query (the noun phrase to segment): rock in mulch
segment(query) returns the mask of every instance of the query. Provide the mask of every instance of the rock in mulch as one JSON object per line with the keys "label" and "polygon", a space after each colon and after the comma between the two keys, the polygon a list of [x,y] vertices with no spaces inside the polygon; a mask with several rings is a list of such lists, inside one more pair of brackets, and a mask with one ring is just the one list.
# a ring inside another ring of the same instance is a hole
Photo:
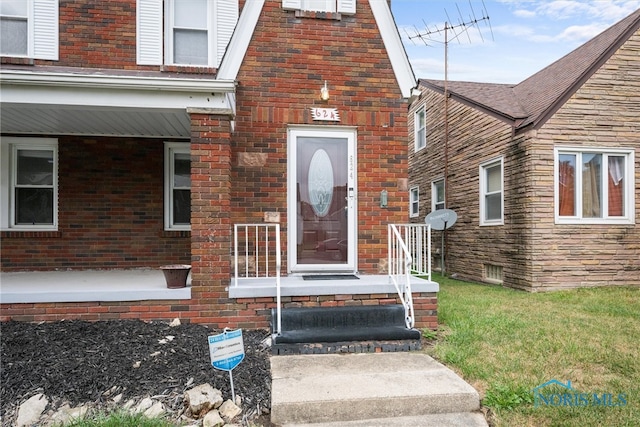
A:
{"label": "rock in mulch", "polygon": [[[221,332],[198,325],[173,323],[132,321],[119,320],[98,322],[70,321],[36,324],[17,322],[3,322],[0,326],[0,358],[2,365],[0,376],[0,412],[3,426],[16,425],[19,405],[40,393],[50,399],[44,415],[52,416],[57,409],[66,405],[71,409],[87,405],[97,409],[127,406],[121,402],[134,401],[130,405],[137,406],[146,396],[153,402],[145,411],[155,406],[154,413],[163,409],[167,413],[179,416],[185,412],[184,393],[197,385],[210,383],[224,398],[231,399],[231,393],[228,372],[216,370],[211,366],[207,337]],[[242,330],[246,357],[233,371],[235,393],[242,398],[243,418],[267,413],[270,406],[270,375],[269,364],[270,350],[261,344],[269,334],[266,330]]]}

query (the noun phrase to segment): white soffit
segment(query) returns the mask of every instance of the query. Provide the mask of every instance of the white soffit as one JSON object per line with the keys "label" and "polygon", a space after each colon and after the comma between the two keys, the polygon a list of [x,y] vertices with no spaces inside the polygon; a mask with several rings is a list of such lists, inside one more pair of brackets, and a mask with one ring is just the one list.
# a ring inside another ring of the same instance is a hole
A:
{"label": "white soffit", "polygon": [[377,23],[393,68],[395,75],[404,98],[410,98],[412,89],[416,87],[416,79],[400,37],[397,27],[387,1],[375,0],[368,0]]}

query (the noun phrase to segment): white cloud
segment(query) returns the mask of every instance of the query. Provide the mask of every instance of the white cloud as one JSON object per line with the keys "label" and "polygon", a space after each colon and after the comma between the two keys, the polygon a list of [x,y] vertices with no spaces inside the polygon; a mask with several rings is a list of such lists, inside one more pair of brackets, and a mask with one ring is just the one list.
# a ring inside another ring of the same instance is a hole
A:
{"label": "white cloud", "polygon": [[555,38],[560,41],[575,42],[584,42],[594,37],[608,27],[598,24],[592,24],[590,25],[584,25],[578,26],[576,25],[568,27],[560,34]]}
{"label": "white cloud", "polygon": [[527,19],[534,18],[538,15],[535,11],[522,9],[518,9],[513,12],[514,16]]}

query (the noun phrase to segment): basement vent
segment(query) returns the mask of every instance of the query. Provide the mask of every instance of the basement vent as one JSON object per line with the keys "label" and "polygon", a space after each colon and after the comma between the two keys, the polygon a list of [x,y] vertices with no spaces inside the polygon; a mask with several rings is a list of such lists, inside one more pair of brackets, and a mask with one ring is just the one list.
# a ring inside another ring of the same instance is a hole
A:
{"label": "basement vent", "polygon": [[484,264],[484,277],[487,282],[498,283],[502,284],[503,280],[503,267],[501,266],[490,264]]}

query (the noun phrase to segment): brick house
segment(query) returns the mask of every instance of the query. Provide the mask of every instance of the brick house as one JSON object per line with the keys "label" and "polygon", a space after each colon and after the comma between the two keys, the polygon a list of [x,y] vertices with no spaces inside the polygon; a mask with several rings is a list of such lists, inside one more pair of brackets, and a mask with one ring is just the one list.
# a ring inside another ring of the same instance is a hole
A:
{"label": "brick house", "polygon": [[[47,321],[62,319],[180,319],[219,327],[266,328],[277,301],[276,280],[280,281],[282,304],[286,307],[393,305],[400,297],[393,283],[389,224],[407,224],[407,118],[408,100],[416,83],[386,0],[223,0],[183,3],[173,0],[122,0],[103,2],[84,0],[34,0],[12,10],[3,8],[2,25],[18,35],[2,42],[2,213],[2,320]],[[436,283],[421,279],[412,285],[415,327],[436,327]],[[158,265],[191,265],[189,287],[168,290]],[[349,280],[309,280],[330,274],[345,275]]]}
{"label": "brick house", "polygon": [[[636,216],[640,210],[640,166],[637,153],[640,145],[640,14],[638,10],[561,59],[517,85],[455,82],[427,80],[419,80],[420,98],[410,108],[410,177],[411,221],[420,222],[432,210],[447,208],[457,212],[457,223],[446,232],[445,271],[460,278],[491,283],[533,291],[540,291],[591,286],[640,285],[640,231]],[[434,232],[434,239],[441,240],[441,232]],[[578,164],[583,173],[575,173]]]}

